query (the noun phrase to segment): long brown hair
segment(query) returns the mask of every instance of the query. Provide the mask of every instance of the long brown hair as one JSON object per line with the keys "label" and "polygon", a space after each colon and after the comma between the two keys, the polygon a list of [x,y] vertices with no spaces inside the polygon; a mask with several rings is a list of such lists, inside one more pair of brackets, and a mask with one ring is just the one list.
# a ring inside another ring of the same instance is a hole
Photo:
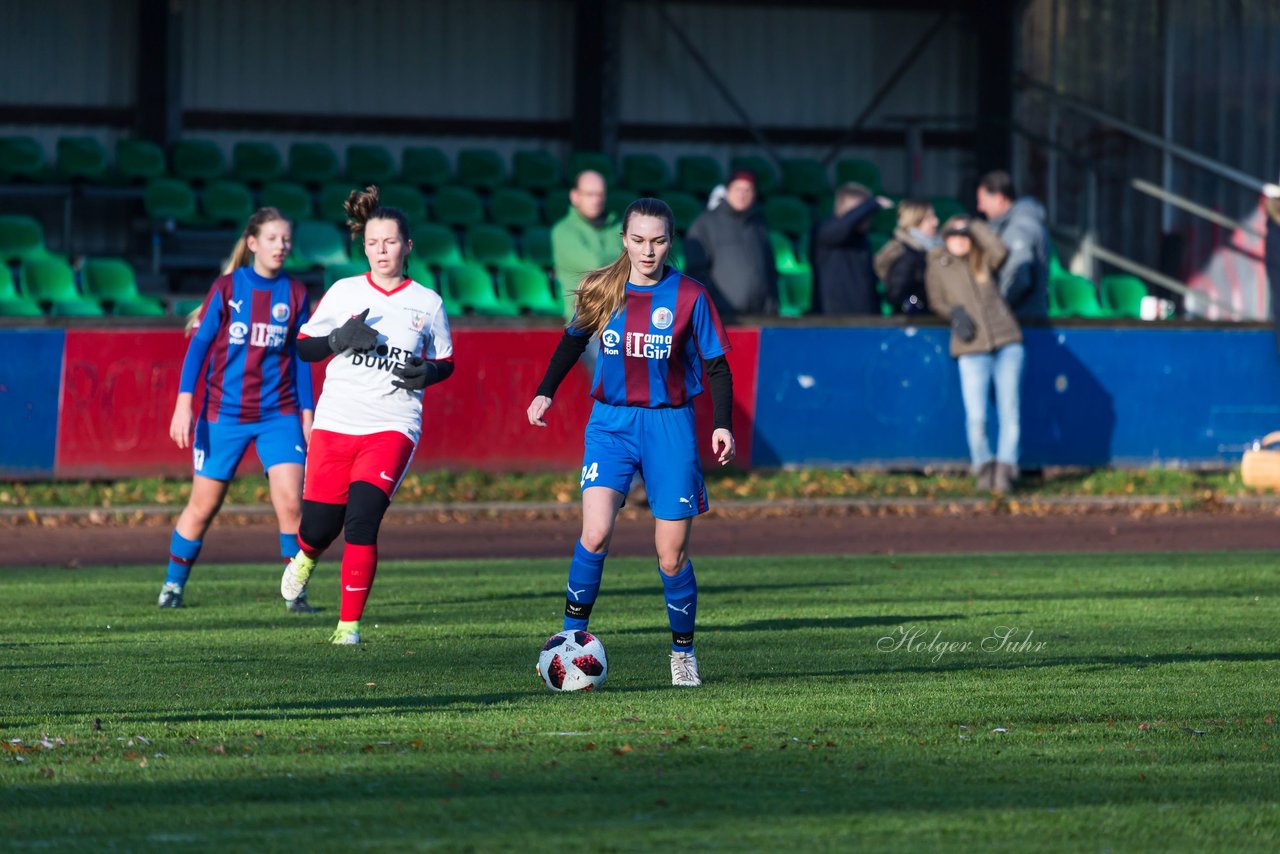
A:
{"label": "long brown hair", "polygon": [[398,208],[380,206],[380,189],[375,185],[371,185],[362,190],[352,190],[344,204],[348,219],[347,223],[353,239],[359,237],[370,220],[385,219],[396,222],[402,239],[407,242],[411,239],[406,215]]}
{"label": "long brown hair", "polygon": [[622,220],[623,250],[617,259],[607,266],[590,271],[584,275],[576,292],[576,311],[571,324],[573,328],[594,334],[603,332],[609,321],[624,304],[626,293],[626,285],[631,269],[631,262],[625,246],[627,227],[632,216],[651,216],[663,220],[669,242],[673,234],[673,212],[665,202],[655,198],[643,198],[635,200],[627,207]]}
{"label": "long brown hair", "polygon": [[965,215],[954,215],[947,220],[940,231],[944,239],[944,247],[948,229],[965,228],[964,236],[970,241],[970,249],[964,259],[968,264],[972,275],[975,281],[984,284],[991,280],[991,271],[987,262],[986,253],[967,229],[971,219]]}
{"label": "long brown hair", "polygon": [[279,210],[274,207],[261,207],[250,216],[242,233],[236,243],[222,270],[223,275],[229,274],[241,267],[251,264],[253,254],[246,245],[249,237],[257,237],[265,224],[274,221],[283,221],[288,223],[289,219]]}

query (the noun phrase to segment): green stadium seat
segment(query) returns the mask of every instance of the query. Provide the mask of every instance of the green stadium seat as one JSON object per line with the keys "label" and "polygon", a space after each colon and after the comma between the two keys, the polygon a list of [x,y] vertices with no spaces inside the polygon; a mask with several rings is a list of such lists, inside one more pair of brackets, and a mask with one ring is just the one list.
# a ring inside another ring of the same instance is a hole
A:
{"label": "green stadium seat", "polygon": [[[894,208],[882,209],[875,212],[872,216],[870,222],[870,231],[879,233],[891,234],[896,230],[898,221],[898,212],[896,206]],[[940,222],[945,221],[940,219]]]}
{"label": "green stadium seat", "polygon": [[892,234],[878,231],[870,231],[867,236],[869,245],[873,256],[881,250],[892,238]]}
{"label": "green stadium seat", "polygon": [[[88,316],[93,310],[79,303],[88,303],[97,309],[97,315],[103,314],[96,300],[82,296],[76,287],[74,270],[61,258],[51,257],[28,258],[22,265],[23,288],[27,297],[41,304],[50,306],[50,313],[58,313],[64,316]],[[63,312],[58,312],[54,309],[61,303],[69,307]]]}
{"label": "green stadium seat", "polygon": [[836,184],[855,183],[863,184],[874,193],[879,193],[882,188],[882,180],[879,167],[870,161],[858,158],[846,158],[838,161],[835,165]]}
{"label": "green stadium seat", "polygon": [[439,290],[436,274],[426,262],[417,256],[415,239],[415,252],[408,257],[406,264],[406,275],[413,280],[433,290]]}
{"label": "green stadium seat", "polygon": [[46,172],[44,149],[37,140],[28,136],[0,136],[0,181],[10,182],[16,179],[36,181],[43,178]]}
{"label": "green stadium seat", "polygon": [[282,158],[275,146],[267,142],[255,141],[242,141],[234,144],[232,152],[232,174],[237,180],[252,184],[261,184],[279,179],[284,173],[284,166]]}
{"label": "green stadium seat", "polygon": [[157,298],[142,296],[135,300],[115,303],[112,309],[112,315],[126,317],[164,317],[166,313],[163,302]]}
{"label": "green stadium seat", "polygon": [[333,150],[327,144],[312,142],[310,143],[294,143],[290,145],[288,159],[288,175],[293,181],[311,186],[318,186],[338,179],[340,171],[338,160]]}
{"label": "green stadium seat", "polygon": [[813,202],[829,193],[831,188],[826,166],[818,160],[810,158],[788,158],[781,161],[781,191]]}
{"label": "green stadium seat", "polygon": [[809,206],[795,196],[778,195],[767,199],[763,206],[764,218],[768,228],[786,233],[792,237],[797,238],[808,233],[812,224],[812,218]]}
{"label": "green stadium seat", "polygon": [[174,145],[172,160],[173,175],[177,178],[191,182],[204,182],[223,177],[226,172],[225,156],[217,144],[208,140],[181,140]]}
{"label": "green stadium seat", "polygon": [[790,271],[808,266],[801,263],[797,255],[794,242],[788,235],[776,230],[769,230],[769,237],[775,260],[776,269],[781,273]]}
{"label": "green stadium seat", "polygon": [[526,262],[520,262],[505,267],[499,272],[506,298],[522,314],[527,314],[562,317],[564,309],[562,300],[551,292],[551,284],[546,271],[538,265]]}
{"label": "green stadium seat", "polygon": [[424,221],[427,217],[427,204],[426,199],[422,192],[413,185],[400,183],[387,183],[379,187],[379,205],[398,209],[403,212],[408,220],[413,223]]}
{"label": "green stadium seat", "polygon": [[0,299],[7,299],[20,297],[14,280],[11,267],[6,263],[0,263]]}
{"label": "green stadium seat", "polygon": [[700,198],[706,198],[712,189],[725,181],[720,163],[712,157],[701,155],[687,155],[676,158],[676,176],[675,181],[677,188]]}
{"label": "green stadium seat", "polygon": [[452,168],[448,158],[440,148],[423,146],[410,146],[403,149],[400,181],[422,188],[434,189],[452,182]]}
{"label": "green stadium seat", "polygon": [[553,255],[549,228],[541,227],[527,228],[521,236],[520,242],[522,258],[545,269],[553,267]]}
{"label": "green stadium seat", "polygon": [[109,173],[109,164],[107,150],[97,138],[86,136],[60,138],[56,145],[56,171],[61,178],[68,180],[100,181]]}
{"label": "green stadium seat", "polygon": [[450,185],[438,189],[433,201],[434,215],[436,221],[455,226],[470,226],[481,223],[484,219],[484,206],[478,194],[472,188]]}
{"label": "green stadium seat", "polygon": [[568,188],[556,188],[549,191],[544,197],[543,202],[544,221],[553,225],[565,217],[570,207],[569,195],[570,191]]}
{"label": "green stadium seat", "polygon": [[293,249],[285,264],[286,270],[299,271],[325,267],[335,264],[347,263],[351,261],[346,233],[331,223],[315,220],[305,220],[295,224],[293,231]]}
{"label": "green stadium seat", "polygon": [[764,157],[752,155],[732,157],[729,171],[734,172],[741,170],[749,171],[755,176],[757,189],[761,195],[767,195],[778,190],[778,173],[772,162]]}
{"label": "green stadium seat", "polygon": [[186,317],[203,307],[204,297],[190,297],[175,300],[172,304],[171,310],[174,316]]}
{"label": "green stadium seat", "polygon": [[295,222],[312,217],[312,196],[302,185],[287,181],[273,181],[263,187],[261,199],[263,207],[274,207],[290,220]]}
{"label": "green stadium seat", "polygon": [[352,144],[346,148],[346,174],[350,180],[364,187],[371,185],[379,185],[393,181],[397,175],[394,159],[388,150],[382,146],[369,144]]}
{"label": "green stadium seat", "polygon": [[415,259],[426,265],[436,268],[462,263],[463,259],[457,236],[451,227],[432,223],[423,223],[415,227],[413,235],[413,249],[409,257],[412,264]]}
{"label": "green stadium seat", "polygon": [[562,184],[559,166],[556,160],[549,152],[541,150],[526,150],[516,152],[513,157],[512,183],[517,187],[536,193],[544,193]]}
{"label": "green stadium seat", "polygon": [[504,158],[495,151],[490,149],[469,148],[459,152],[457,160],[457,183],[474,189],[491,190],[506,182]]}
{"label": "green stadium seat", "polygon": [[446,311],[457,314],[471,314],[491,316],[514,316],[519,313],[514,306],[498,298],[493,286],[493,281],[488,271],[481,264],[465,262],[443,268],[441,275],[441,292],[446,304]]}
{"label": "green stadium seat", "polygon": [[1099,302],[1097,291],[1092,281],[1081,276],[1068,273],[1050,279],[1050,287],[1054,290],[1056,301],[1062,316],[1093,318],[1105,317],[1106,313]]}
{"label": "green stadium seat", "polygon": [[779,314],[784,317],[799,317],[809,313],[812,307],[813,277],[811,269],[807,267],[797,267],[797,268],[779,273]]}
{"label": "green stadium seat", "polygon": [[1103,305],[1113,317],[1141,319],[1142,300],[1149,295],[1149,290],[1145,282],[1136,276],[1124,274],[1114,274],[1101,277],[1100,284],[1103,297]]}
{"label": "green stadium seat", "polygon": [[324,184],[319,190],[318,218],[327,221],[342,225],[346,224],[348,218],[345,208],[345,204],[351,192],[357,189],[350,181],[337,181]]}
{"label": "green stadium seat", "polygon": [[29,318],[42,317],[43,313],[38,303],[21,296],[12,296],[10,297],[0,297],[0,317],[21,318]]}
{"label": "green stadium seat", "polygon": [[326,291],[332,287],[334,283],[342,279],[362,275],[371,270],[364,253],[354,253],[350,262],[331,264],[325,267],[324,273],[323,286]]}
{"label": "green stadium seat", "polygon": [[706,209],[705,205],[691,194],[680,190],[667,190],[662,197],[672,210],[674,219],[674,225],[677,233],[683,234]]}
{"label": "green stadium seat", "polygon": [[466,236],[466,254],[469,260],[488,266],[499,267],[519,262],[515,239],[505,227],[491,224],[477,224],[468,229]]}
{"label": "green stadium seat", "polygon": [[86,260],[81,268],[82,280],[86,294],[98,300],[114,314],[121,316],[163,316],[165,312],[162,302],[155,298],[142,295],[138,290],[133,268],[121,258],[96,258]]}
{"label": "green stadium seat", "polygon": [[683,245],[679,239],[673,240],[667,256],[666,263],[678,270],[682,270],[685,265],[685,255]]}
{"label": "green stadium seat", "polygon": [[940,223],[945,223],[951,216],[971,216],[969,212],[961,201],[952,197],[934,196],[929,200]]}
{"label": "green stadium seat", "polygon": [[0,261],[9,262],[44,257],[47,253],[45,246],[43,229],[39,221],[31,217],[19,214],[0,215]]}
{"label": "green stadium seat", "polygon": [[201,209],[206,219],[212,224],[224,226],[243,226],[255,209],[252,194],[246,185],[237,181],[221,179],[209,182],[204,188],[201,195]]}
{"label": "green stadium seat", "polygon": [[167,169],[165,153],[161,146],[148,140],[134,139],[121,139],[116,142],[115,153],[115,171],[118,178],[127,183],[140,183],[165,176]]}
{"label": "green stadium seat", "polygon": [[621,184],[629,188],[639,196],[661,196],[663,191],[670,183],[670,173],[666,162],[657,155],[644,153],[628,154],[622,158],[622,167]]}
{"label": "green stadium seat", "polygon": [[62,317],[103,317],[105,313],[100,305],[94,300],[83,298],[76,298],[50,304],[49,316]]}
{"label": "green stadium seat", "polygon": [[524,229],[539,225],[541,218],[538,200],[527,190],[516,187],[498,187],[492,193],[489,200],[490,219],[497,224],[516,229]]}
{"label": "green stadium seat", "polygon": [[595,171],[604,176],[607,184],[612,185],[616,178],[616,171],[612,159],[600,152],[573,152],[569,156],[564,177],[571,185],[575,183],[578,175],[582,172],[588,170]]}

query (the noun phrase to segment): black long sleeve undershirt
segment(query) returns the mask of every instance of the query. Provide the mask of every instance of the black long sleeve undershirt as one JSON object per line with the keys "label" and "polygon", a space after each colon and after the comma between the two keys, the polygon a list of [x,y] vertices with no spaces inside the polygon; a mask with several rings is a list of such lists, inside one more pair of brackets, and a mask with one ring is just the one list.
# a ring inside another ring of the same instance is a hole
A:
{"label": "black long sleeve undershirt", "polygon": [[[589,338],[585,336],[575,335],[565,332],[552,355],[545,374],[536,391],[536,395],[553,398],[557,389],[586,350]],[[704,361],[704,370],[713,404],[715,430],[722,428],[732,431],[733,394],[732,387],[732,377],[726,357],[720,356]]]}
{"label": "black long sleeve undershirt", "polygon": [[333,354],[330,346],[327,337],[311,337],[303,338],[299,337],[296,342],[296,347],[298,354],[303,361],[310,362],[316,362],[321,361]]}

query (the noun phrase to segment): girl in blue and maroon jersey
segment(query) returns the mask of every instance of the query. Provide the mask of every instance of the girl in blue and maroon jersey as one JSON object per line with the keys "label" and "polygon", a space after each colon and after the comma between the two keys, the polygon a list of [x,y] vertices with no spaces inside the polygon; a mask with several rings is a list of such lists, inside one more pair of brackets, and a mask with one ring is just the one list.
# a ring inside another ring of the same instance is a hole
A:
{"label": "girl in blue and maroon jersey", "polygon": [[[303,467],[314,407],[310,367],[298,358],[295,344],[299,327],[310,317],[306,286],[281,274],[291,247],[291,224],[276,208],[262,208],[251,216],[224,269],[199,310],[183,368],[169,435],[180,448],[192,447],[194,475],[190,499],[180,515],[171,538],[169,566],[159,600],[160,607],[181,608],[187,579],[202,547],[202,539],[224,500],[229,482],[252,440],[265,471],[280,530],[279,551],[285,563],[294,555],[300,518]],[[204,376],[205,398],[198,419],[193,416],[194,394],[199,377]],[[302,597],[288,604],[288,610],[307,613],[313,610]]]}
{"label": "girl in blue and maroon jersey", "polygon": [[585,349],[589,338],[598,334],[601,346],[590,393],[595,400],[586,432],[581,480],[583,527],[569,570],[564,629],[586,629],[599,589],[603,566],[618,514],[636,472],[642,475],[655,523],[655,543],[672,636],[671,669],[673,686],[701,685],[693,644],[697,596],[695,575],[687,552],[693,517],[707,511],[708,503],[697,447],[692,399],[709,386],[715,414],[711,449],[723,466],[735,456],[732,428],[732,380],[726,357],[730,345],[713,303],[703,285],[665,264],[673,233],[673,213],[663,201],[647,198],[635,201],[625,211],[622,230],[624,251],[612,265],[587,274],[576,292],[576,312],[558,346],[527,413],[531,425],[542,426],[556,390]]}

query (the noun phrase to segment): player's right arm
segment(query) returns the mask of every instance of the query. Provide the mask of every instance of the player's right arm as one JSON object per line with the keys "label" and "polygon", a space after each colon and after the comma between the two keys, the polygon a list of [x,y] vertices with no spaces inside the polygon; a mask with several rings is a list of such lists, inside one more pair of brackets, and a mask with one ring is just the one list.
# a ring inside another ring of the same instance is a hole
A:
{"label": "player's right arm", "polygon": [[528,422],[533,426],[546,427],[544,416],[551,406],[555,392],[585,351],[591,336],[578,332],[571,324],[565,331],[550,360],[547,370],[527,411]]}
{"label": "player's right arm", "polygon": [[180,377],[179,391],[171,421],[169,435],[179,448],[184,449],[190,445],[194,424],[193,405],[195,388],[209,351],[222,325],[222,316],[225,294],[219,282],[212,287],[200,311],[200,315],[185,356]]}

